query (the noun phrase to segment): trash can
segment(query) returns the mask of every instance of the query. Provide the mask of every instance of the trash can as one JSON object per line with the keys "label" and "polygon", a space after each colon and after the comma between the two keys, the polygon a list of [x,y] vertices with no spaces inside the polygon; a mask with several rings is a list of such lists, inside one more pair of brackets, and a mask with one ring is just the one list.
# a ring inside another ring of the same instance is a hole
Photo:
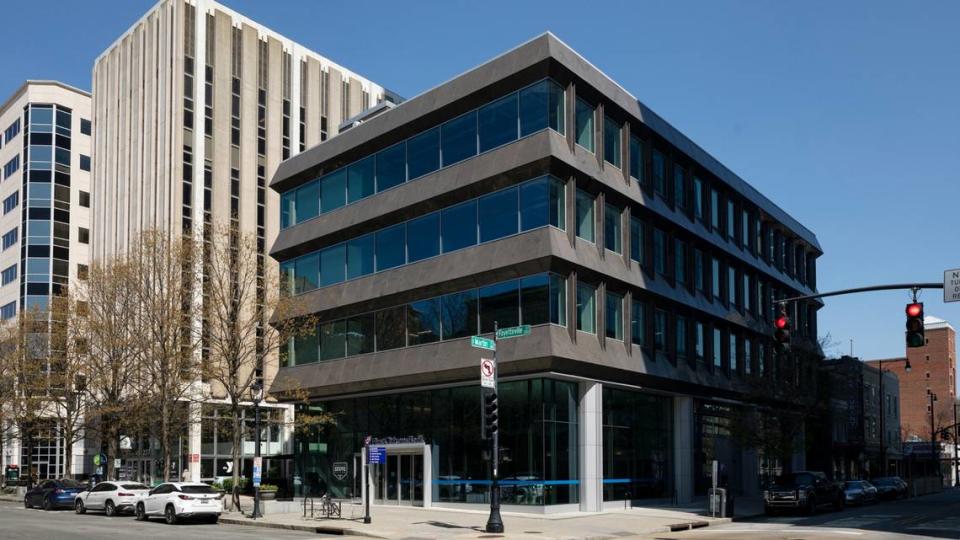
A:
{"label": "trash can", "polygon": [[710,488],[708,491],[708,510],[712,516],[721,517],[733,517],[734,513],[734,496],[725,488]]}

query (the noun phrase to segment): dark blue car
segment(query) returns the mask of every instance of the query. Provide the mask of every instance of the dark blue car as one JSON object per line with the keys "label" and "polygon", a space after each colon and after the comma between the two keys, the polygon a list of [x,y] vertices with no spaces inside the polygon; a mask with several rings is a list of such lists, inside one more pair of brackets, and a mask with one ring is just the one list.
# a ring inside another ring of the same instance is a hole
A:
{"label": "dark blue car", "polygon": [[75,496],[86,489],[86,485],[70,479],[62,479],[60,480],[46,480],[34,487],[25,494],[24,503],[25,508],[41,507],[45,510],[52,510],[56,508],[73,508]]}

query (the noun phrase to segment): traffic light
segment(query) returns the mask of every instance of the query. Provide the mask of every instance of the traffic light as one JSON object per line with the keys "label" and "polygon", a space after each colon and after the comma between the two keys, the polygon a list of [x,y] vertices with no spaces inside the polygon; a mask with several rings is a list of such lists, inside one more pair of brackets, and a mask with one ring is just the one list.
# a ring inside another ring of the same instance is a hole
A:
{"label": "traffic light", "polygon": [[906,315],[906,346],[909,348],[921,347],[925,345],[923,303],[914,302],[907,305],[905,309]]}
{"label": "traffic light", "polygon": [[788,352],[790,348],[790,320],[785,313],[781,313],[775,320],[775,331],[774,335],[775,341],[775,345],[777,352],[782,353]]}
{"label": "traffic light", "polygon": [[492,438],[498,431],[498,397],[496,391],[486,391],[484,395],[484,438]]}

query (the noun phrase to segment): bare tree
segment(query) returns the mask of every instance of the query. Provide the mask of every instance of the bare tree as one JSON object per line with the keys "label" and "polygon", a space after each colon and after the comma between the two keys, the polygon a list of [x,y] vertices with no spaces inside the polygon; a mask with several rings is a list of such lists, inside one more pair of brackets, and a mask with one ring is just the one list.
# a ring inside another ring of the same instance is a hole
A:
{"label": "bare tree", "polygon": [[200,334],[198,330],[200,287],[197,243],[191,238],[170,235],[163,231],[146,230],[142,233],[128,256],[133,269],[133,287],[136,315],[132,325],[140,340],[137,362],[141,370],[137,379],[137,386],[147,414],[156,422],[156,435],[161,447],[164,481],[170,480],[172,457],[177,439],[183,436],[190,424],[189,403],[200,398],[198,385],[200,378],[199,363],[197,359],[200,343]]}
{"label": "bare tree", "polygon": [[260,253],[257,236],[239,230],[235,225],[214,225],[210,233],[211,240],[204,254],[204,294],[203,377],[210,382],[212,395],[226,399],[227,405],[219,410],[227,413],[230,425],[228,431],[232,438],[233,488],[232,504],[239,506],[239,482],[243,443],[242,415],[258,388],[263,391],[265,363],[278,358],[282,346],[290,337],[315,330],[315,323],[311,317],[296,317],[298,302],[287,295],[280,293],[280,280],[275,264],[268,264]]}

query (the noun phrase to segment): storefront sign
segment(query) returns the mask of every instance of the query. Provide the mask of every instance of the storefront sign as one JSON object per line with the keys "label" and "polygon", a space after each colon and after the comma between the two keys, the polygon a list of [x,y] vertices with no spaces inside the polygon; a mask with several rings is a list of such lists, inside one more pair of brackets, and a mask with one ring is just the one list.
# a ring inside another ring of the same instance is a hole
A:
{"label": "storefront sign", "polygon": [[384,464],[386,461],[386,448],[382,447],[370,447],[369,450],[368,460],[369,464]]}
{"label": "storefront sign", "polygon": [[334,462],[332,469],[333,475],[336,479],[341,481],[345,479],[348,473],[348,466],[347,462]]}

